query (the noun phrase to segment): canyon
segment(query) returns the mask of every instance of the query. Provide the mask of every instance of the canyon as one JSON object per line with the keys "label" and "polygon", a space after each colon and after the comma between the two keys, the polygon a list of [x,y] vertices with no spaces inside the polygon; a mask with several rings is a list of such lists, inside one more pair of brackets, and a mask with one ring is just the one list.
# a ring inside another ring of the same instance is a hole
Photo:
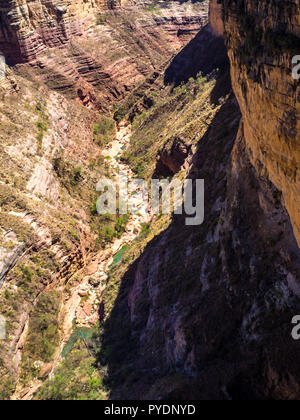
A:
{"label": "canyon", "polygon": [[[71,98],[75,97],[86,106],[92,106],[101,110],[107,110],[108,105],[117,100],[122,98],[150,73],[164,63],[204,26],[207,19],[207,8],[197,4],[181,5],[175,2],[163,2],[163,12],[150,2],[138,1],[133,4],[129,2],[96,1],[57,2],[39,1],[33,2],[21,1],[11,2],[8,13],[3,12],[0,48],[8,63],[18,65],[19,70],[23,75],[27,72],[33,77],[40,80],[52,89],[68,94]],[[29,62],[31,67],[20,65]]]}
{"label": "canyon", "polygon": [[[7,63],[5,77],[0,79],[0,312],[6,320],[7,340],[0,340],[0,398],[19,400],[38,399],[237,400],[295,400],[300,398],[299,341],[292,338],[293,319],[300,311],[300,263],[299,164],[300,160],[299,81],[292,78],[292,57],[300,53],[300,0],[281,1],[227,0],[210,2],[79,0],[8,0],[0,1],[0,51]],[[134,178],[205,179],[205,221],[200,226],[185,226],[185,215],[97,215],[97,183],[102,177],[115,179],[119,170]]]}

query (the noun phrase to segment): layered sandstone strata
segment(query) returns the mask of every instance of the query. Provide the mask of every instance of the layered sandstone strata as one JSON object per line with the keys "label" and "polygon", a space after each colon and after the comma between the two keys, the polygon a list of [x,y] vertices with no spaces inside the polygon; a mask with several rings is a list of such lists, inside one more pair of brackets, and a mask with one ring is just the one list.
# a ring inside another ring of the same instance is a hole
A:
{"label": "layered sandstone strata", "polygon": [[[2,5],[1,12],[0,50],[9,64],[17,64],[22,75],[34,71],[34,77],[39,79],[51,88],[75,97],[85,105],[107,110],[107,105],[117,99],[121,99],[150,73],[164,63],[193,37],[207,22],[207,2],[180,4],[176,1],[163,1],[154,4],[150,1],[127,2],[109,1],[36,1],[16,0]],[[25,63],[30,63],[30,69]]]}
{"label": "layered sandstone strata", "polygon": [[81,36],[88,26],[95,17],[98,8],[108,7],[108,2],[98,2],[93,0],[83,1],[57,1],[55,0],[51,1],[39,0],[35,1],[21,0],[3,0],[0,5],[1,21],[0,49],[6,57],[8,64],[14,64],[29,61],[35,59],[45,48],[59,46],[64,44],[74,36]]}

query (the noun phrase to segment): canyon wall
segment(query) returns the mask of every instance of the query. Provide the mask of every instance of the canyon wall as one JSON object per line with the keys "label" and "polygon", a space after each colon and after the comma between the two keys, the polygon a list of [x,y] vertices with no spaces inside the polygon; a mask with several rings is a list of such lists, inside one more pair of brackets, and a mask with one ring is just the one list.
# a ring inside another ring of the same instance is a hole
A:
{"label": "canyon wall", "polygon": [[287,2],[277,1],[248,1],[224,1],[224,14],[228,52],[230,59],[233,88],[242,111],[243,119],[245,140],[251,156],[251,161],[260,174],[266,174],[281,192],[284,205],[288,211],[299,246],[300,244],[300,174],[299,170],[300,154],[300,106],[299,101],[300,89],[299,80],[292,79],[292,57],[299,54],[300,44],[300,2],[296,0]]}
{"label": "canyon wall", "polygon": [[0,49],[9,65],[18,65],[20,74],[38,79],[50,88],[66,94],[71,98],[75,98],[86,106],[106,111],[113,102],[123,99],[145,76],[164,63],[194,36],[207,22],[207,2],[180,4],[176,1],[162,1],[156,4],[144,0],[123,2],[113,1],[37,1],[13,0],[1,8]]}
{"label": "canyon wall", "polygon": [[209,19],[210,25],[215,35],[218,36],[222,37],[224,36],[224,32],[223,11],[223,6],[221,1],[219,0],[211,0],[210,2],[209,15]]}

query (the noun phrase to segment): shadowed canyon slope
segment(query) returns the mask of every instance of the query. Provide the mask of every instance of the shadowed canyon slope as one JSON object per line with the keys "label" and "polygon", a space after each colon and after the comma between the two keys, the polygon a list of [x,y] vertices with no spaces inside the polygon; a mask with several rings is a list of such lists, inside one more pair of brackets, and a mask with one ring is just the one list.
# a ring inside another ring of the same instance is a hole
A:
{"label": "shadowed canyon slope", "polygon": [[[247,399],[300,399],[300,343],[291,338],[292,318],[300,312],[299,125],[299,81],[292,79],[292,56],[299,52],[299,1],[211,0],[208,11],[208,2],[79,0],[55,1],[0,0],[0,49],[7,60],[6,77],[0,80],[0,313],[6,318],[8,339],[0,342],[0,397],[6,399]],[[205,179],[205,220],[201,226],[185,226],[185,215],[158,215],[149,220],[117,215],[100,217],[96,211],[96,183],[102,177],[114,178],[118,169],[140,178],[162,177]]]}

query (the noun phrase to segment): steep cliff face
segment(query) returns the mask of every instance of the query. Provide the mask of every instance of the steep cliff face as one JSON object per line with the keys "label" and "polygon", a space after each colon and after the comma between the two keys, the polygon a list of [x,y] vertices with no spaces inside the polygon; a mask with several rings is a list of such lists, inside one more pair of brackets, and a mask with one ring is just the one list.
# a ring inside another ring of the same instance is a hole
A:
{"label": "steep cliff face", "polygon": [[[0,310],[6,321],[7,340],[1,340],[0,345],[1,398],[9,398],[23,369],[23,385],[30,382],[35,360],[42,360],[50,362],[59,343],[59,331],[63,326],[64,314],[60,326],[58,320],[64,292],[70,293],[64,288],[75,273],[83,268],[95,250],[96,233],[92,224],[93,217],[90,208],[96,198],[93,186],[103,174],[101,167],[101,152],[93,136],[93,128],[99,116],[75,102],[69,102],[61,95],[20,77],[10,70],[5,81],[0,83],[0,199],[1,205],[0,222]],[[44,328],[40,325],[39,310],[41,316],[46,313]],[[22,354],[26,343],[28,353],[22,364]],[[44,353],[45,348],[42,342],[45,338],[49,349]],[[40,336],[41,327],[44,332]]]}
{"label": "steep cliff face", "polygon": [[209,12],[209,19],[210,25],[215,35],[218,36],[222,37],[224,36],[224,32],[223,11],[223,6],[221,1],[219,0],[212,0],[210,1]]}
{"label": "steep cliff face", "polygon": [[231,63],[231,69],[233,88],[239,102],[243,116],[245,140],[250,153],[252,163],[260,174],[266,174],[283,195],[283,202],[290,216],[296,238],[300,246],[300,174],[299,170],[300,154],[300,105],[299,101],[300,89],[299,81],[292,79],[292,56],[299,54],[300,38],[300,5],[299,0],[286,2],[278,1],[224,1],[224,14],[228,51]]}

